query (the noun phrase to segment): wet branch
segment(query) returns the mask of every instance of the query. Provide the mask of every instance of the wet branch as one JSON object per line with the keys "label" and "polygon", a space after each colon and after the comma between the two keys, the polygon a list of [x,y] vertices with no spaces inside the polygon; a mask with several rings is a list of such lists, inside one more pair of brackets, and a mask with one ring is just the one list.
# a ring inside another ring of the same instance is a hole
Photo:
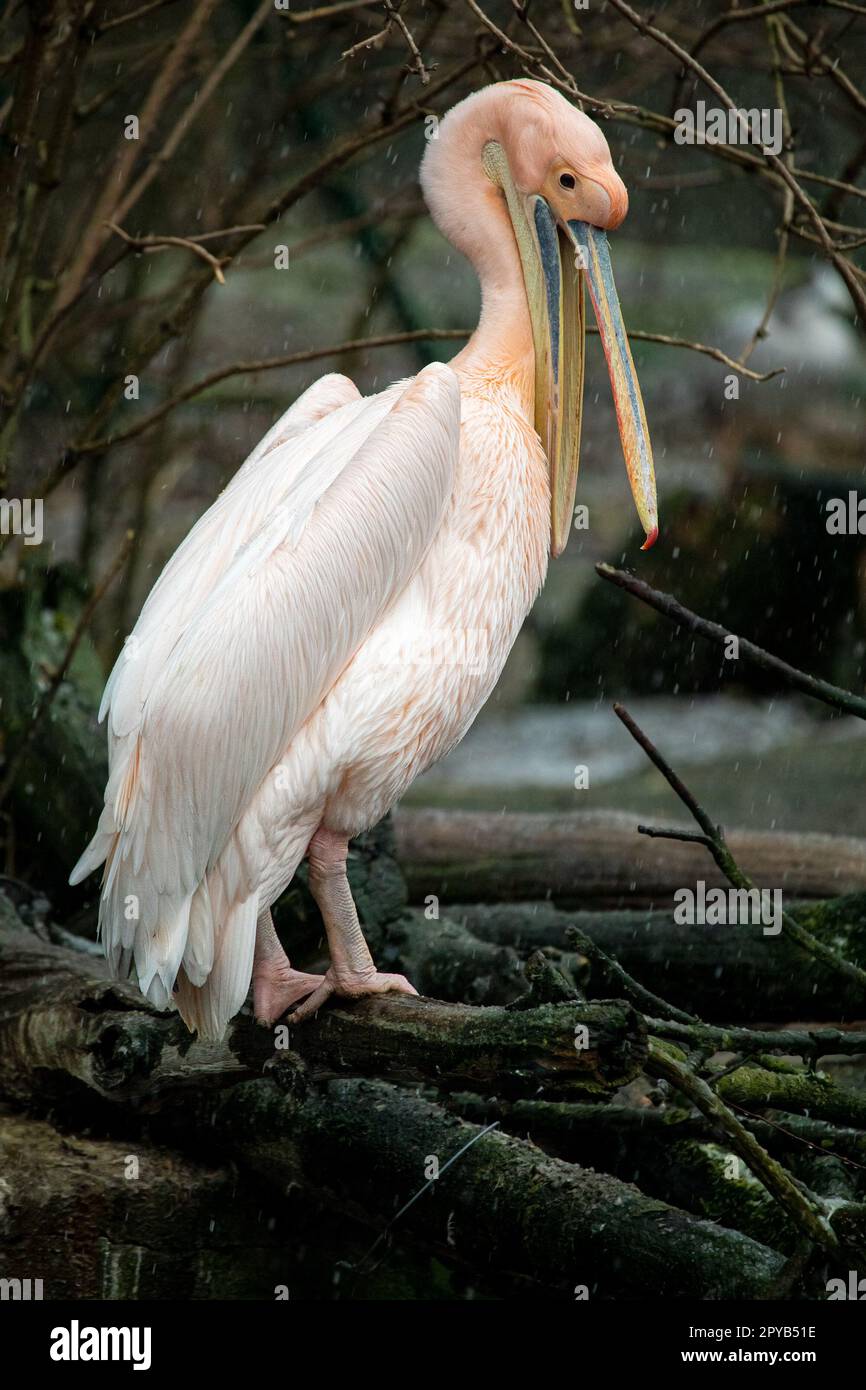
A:
{"label": "wet branch", "polygon": [[765,1187],[787,1211],[806,1236],[820,1248],[835,1253],[839,1245],[838,1239],[828,1220],[829,1206],[814,1194],[808,1194],[791,1177],[778,1161],[771,1157],[710,1087],[685,1064],[673,1056],[669,1048],[651,1038],[649,1070],[653,1074],[669,1082],[724,1134],[731,1146]]}
{"label": "wet branch", "polygon": [[628,999],[644,1012],[650,1010],[660,1013],[664,1018],[686,1026],[699,1022],[694,1016],[670,1004],[637,982],[622,966],[599,947],[590,936],[575,925],[566,928],[566,939],[573,948],[581,952],[592,962],[601,967]]}
{"label": "wet branch", "polygon": [[[695,613],[684,605],[674,596],[655,589],[644,581],[629,573],[603,562],[596,565],[596,572],[603,579],[630,593],[686,630],[723,647],[733,634],[726,628]],[[751,663],[777,676],[793,688],[822,701],[839,711],[866,719],[866,699],[795,668],[769,652],[744,638],[737,636],[739,655]]]}
{"label": "wet branch", "polygon": [[[644,732],[621,704],[614,704],[614,712],[693,816],[702,833],[699,839],[711,854],[721,872],[735,888],[750,891],[755,890],[755,884],[741,869],[731,853],[721,827],[717,826]],[[866,970],[840,956],[801,925],[784,907],[781,912],[782,932],[812,957],[822,962],[866,990]],[[685,838],[692,841],[696,838],[692,833],[674,829],[660,829],[640,825],[638,833],[678,840]]]}
{"label": "wet branch", "polygon": [[129,246],[137,252],[149,252],[172,248],[182,248],[190,251],[212,267],[214,278],[221,284],[225,285],[225,278],[222,271],[222,261],[209,252],[196,240],[177,236],[165,235],[132,236],[114,222],[110,221],[105,224]]}

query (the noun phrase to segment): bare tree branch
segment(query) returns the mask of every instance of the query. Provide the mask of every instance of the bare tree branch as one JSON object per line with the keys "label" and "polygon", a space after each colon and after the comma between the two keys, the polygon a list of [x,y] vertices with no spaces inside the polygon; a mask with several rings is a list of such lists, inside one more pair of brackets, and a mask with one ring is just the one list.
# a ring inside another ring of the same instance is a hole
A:
{"label": "bare tree branch", "polygon": [[[596,571],[601,578],[630,593],[683,628],[724,648],[733,634],[720,625],[703,618],[687,608],[672,595],[661,592],[633,575],[602,562],[596,565]],[[801,671],[737,634],[739,655],[755,665],[774,674],[787,684],[843,712],[866,719],[866,699]]]}
{"label": "bare tree branch", "polygon": [[[94,209],[77,254],[65,274],[52,311],[57,315],[75,297],[105,238],[105,226],[114,217],[122,217],[127,208],[122,201],[122,193],[130,178],[141,151],[141,142],[121,138],[109,177],[95,201]],[[159,70],[140,114],[139,123],[145,142],[155,126],[159,114],[179,80],[190,53],[218,0],[197,0],[195,7],[169,54],[166,62]]]}
{"label": "bare tree branch", "polygon": [[214,278],[221,284],[225,284],[225,278],[222,272],[222,262],[208,251],[195,239],[166,235],[132,236],[111,220],[106,225],[128,245],[138,252],[157,251],[170,248],[181,248],[189,250],[212,267]]}
{"label": "bare tree branch", "polygon": [[[617,702],[613,711],[690,812],[702,831],[703,842],[719,868],[734,888],[752,892],[756,886],[740,868],[727,844],[721,827],[715,824],[678,775],[625,708]],[[781,909],[782,928],[786,935],[809,955],[859,985],[866,991],[866,970],[843,958],[804,928],[786,910]],[[662,835],[667,838],[694,840],[694,835],[674,830],[659,831],[639,825],[639,833]]]}

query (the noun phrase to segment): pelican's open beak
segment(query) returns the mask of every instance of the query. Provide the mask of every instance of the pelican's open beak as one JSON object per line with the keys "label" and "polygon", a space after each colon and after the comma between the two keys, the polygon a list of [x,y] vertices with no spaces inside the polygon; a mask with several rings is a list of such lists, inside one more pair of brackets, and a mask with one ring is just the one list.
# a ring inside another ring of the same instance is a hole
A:
{"label": "pelican's open beak", "polygon": [[567,232],[574,246],[576,270],[585,272],[608,368],[627,473],[638,514],[647,538],[641,549],[648,550],[658,537],[657,499],[652,450],[641,393],[629,345],[613,274],[606,231],[586,222],[568,221]]}
{"label": "pelican's open beak", "polygon": [[563,552],[571,529],[578,469],[583,395],[585,318],[583,280],[587,279],[609,372],[626,467],[637,511],[647,538],[642,549],[648,549],[658,536],[657,503],[652,452],[642,399],[613,278],[606,233],[591,224],[572,220],[562,225],[542,195],[523,196],[515,187],[502,146],[491,141],[484,150],[484,165],[489,177],[504,190],[521,258],[535,349],[535,424],[549,459],[551,479],[551,552],[554,557]]}

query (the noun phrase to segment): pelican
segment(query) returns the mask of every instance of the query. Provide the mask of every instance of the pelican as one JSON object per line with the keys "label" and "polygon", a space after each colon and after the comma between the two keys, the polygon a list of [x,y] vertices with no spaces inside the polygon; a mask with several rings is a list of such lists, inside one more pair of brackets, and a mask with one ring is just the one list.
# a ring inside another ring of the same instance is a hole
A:
{"label": "pelican", "polygon": [[[108,720],[109,776],[98,830],[70,876],[74,884],[104,863],[99,926],[112,973],[130,979],[157,1008],[176,1007],[191,1031],[218,1040],[253,988],[254,1016],[269,1025],[293,1007],[296,1022],[313,1015],[329,997],[416,991],[402,975],[378,973],[363,935],[346,874],[349,840],[378,822],[418,776],[459,742],[491,693],[553,557],[563,552],[573,519],[582,405],[585,281],[593,304],[609,369],[627,473],[648,547],[658,531],[653,463],[645,415],[611,271],[606,232],[622,223],[629,201],[600,128],[550,87],[531,79],[489,85],[453,107],[429,139],[419,175],[430,214],[445,236],[473,264],[482,285],[482,311],[477,329],[455,358],[365,398],[345,375],[327,374],[310,387],[275,424],[178,548],[154,586],[107,682],[99,716]],[[275,933],[270,910],[306,856],[331,960],[324,977],[293,970]]]}

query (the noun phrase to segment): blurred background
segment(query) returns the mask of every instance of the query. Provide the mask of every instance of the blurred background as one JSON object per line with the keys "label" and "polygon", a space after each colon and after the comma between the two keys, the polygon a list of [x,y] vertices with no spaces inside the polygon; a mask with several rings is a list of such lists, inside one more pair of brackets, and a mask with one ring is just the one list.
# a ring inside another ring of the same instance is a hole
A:
{"label": "blurred background", "polygon": [[[631,197],[630,215],[611,243],[621,302],[635,355],[655,449],[662,535],[645,556],[625,477],[599,339],[589,337],[579,501],[588,507],[589,527],[574,532],[515,648],[497,691],[463,745],[411,789],[414,804],[511,810],[612,808],[671,817],[673,797],[610,712],[622,698],[717,819],[732,825],[866,834],[863,724],[793,695],[766,672],[729,660],[596,576],[596,561],[625,566],[701,613],[813,674],[862,692],[866,630],[866,534],[830,535],[826,503],[863,487],[866,347],[848,279],[863,290],[866,12],[853,5],[763,5],[744,15],[696,0],[659,6],[442,0],[385,4],[175,0],[7,2],[0,25],[1,497],[44,499],[43,544],[0,536],[6,774],[34,703],[10,674],[13,664],[45,694],[74,640],[68,675],[89,710],[163,563],[270,425],[317,375],[340,369],[368,393],[454,353],[478,319],[475,275],[430,224],[416,175],[430,121],[482,84],[527,73],[554,81],[599,120]],[[675,144],[674,113],[709,93],[667,47],[640,31],[651,18],[704,67],[741,107],[778,110],[787,136],[781,157],[816,215],[783,181],[759,148]],[[5,872],[38,879],[44,849],[46,780],[21,763],[3,809]],[[55,815],[56,852],[71,865],[93,824],[80,798]],[[656,334],[709,346],[717,355],[651,340]],[[52,701],[51,720],[74,697],[63,687]]]}

